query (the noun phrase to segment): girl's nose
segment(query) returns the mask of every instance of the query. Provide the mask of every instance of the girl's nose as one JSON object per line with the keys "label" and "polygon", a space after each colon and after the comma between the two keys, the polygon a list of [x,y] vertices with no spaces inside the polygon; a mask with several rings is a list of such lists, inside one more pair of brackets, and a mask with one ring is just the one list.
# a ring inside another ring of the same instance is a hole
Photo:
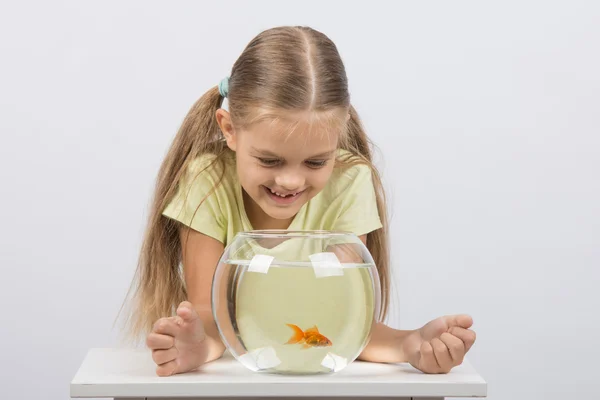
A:
{"label": "girl's nose", "polygon": [[298,189],[302,189],[305,183],[305,179],[303,175],[297,172],[290,171],[288,172],[282,172],[277,175],[275,179],[275,183],[281,188],[285,190],[292,191]]}

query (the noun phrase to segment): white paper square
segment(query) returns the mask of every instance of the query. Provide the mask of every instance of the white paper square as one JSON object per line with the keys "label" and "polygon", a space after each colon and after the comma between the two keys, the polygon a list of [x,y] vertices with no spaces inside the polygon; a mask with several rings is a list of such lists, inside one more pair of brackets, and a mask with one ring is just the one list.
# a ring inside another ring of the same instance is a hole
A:
{"label": "white paper square", "polygon": [[330,352],[324,357],[321,363],[322,366],[336,372],[342,369],[348,365],[348,361],[345,357],[338,356]]}
{"label": "white paper square", "polygon": [[329,252],[324,252],[322,253],[316,253],[309,256],[311,260],[313,267],[314,273],[317,278],[332,276],[343,276],[343,268],[340,262],[335,253]]}
{"label": "white paper square", "polygon": [[256,254],[252,259],[248,268],[248,271],[251,272],[267,273],[274,258],[272,256]]}
{"label": "white paper square", "polygon": [[266,369],[273,368],[277,366],[281,363],[281,360],[277,357],[276,352],[274,348],[270,346],[263,348],[253,351],[253,354],[256,360],[256,364],[259,369]]}

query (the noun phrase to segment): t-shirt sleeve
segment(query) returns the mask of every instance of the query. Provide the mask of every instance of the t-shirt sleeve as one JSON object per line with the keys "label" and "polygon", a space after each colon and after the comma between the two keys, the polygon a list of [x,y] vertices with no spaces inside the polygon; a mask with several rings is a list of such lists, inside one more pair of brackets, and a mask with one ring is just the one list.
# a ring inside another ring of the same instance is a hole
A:
{"label": "t-shirt sleeve", "polygon": [[209,166],[209,162],[205,160],[197,160],[192,163],[180,180],[175,194],[163,211],[163,215],[179,222],[197,231],[222,242],[226,241],[226,221],[220,203],[224,201],[222,197],[222,192],[216,185],[219,181],[219,173],[214,166]]}
{"label": "t-shirt sleeve", "polygon": [[372,179],[371,171],[368,165],[359,164],[349,168],[343,173],[342,186],[340,195],[342,199],[340,212],[334,226],[334,230],[349,231],[354,233],[359,236],[373,231],[383,227],[377,207],[375,190]]}

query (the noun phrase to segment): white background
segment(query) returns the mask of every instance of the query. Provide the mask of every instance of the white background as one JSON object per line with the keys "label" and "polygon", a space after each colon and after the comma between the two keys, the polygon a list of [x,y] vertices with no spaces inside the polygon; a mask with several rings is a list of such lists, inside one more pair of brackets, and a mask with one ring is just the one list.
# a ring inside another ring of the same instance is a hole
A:
{"label": "white background", "polygon": [[263,29],[286,24],[309,25],[329,35],[338,46],[347,67],[353,100],[380,152],[379,162],[390,197],[395,284],[394,327],[411,330],[444,313],[471,313],[478,339],[468,359],[489,383],[489,399],[562,399],[578,393],[583,400],[599,394],[592,384],[598,373],[600,226],[600,5],[596,2],[430,2],[393,3],[267,2],[29,1],[3,3],[0,9],[0,200],[1,392],[8,398],[67,399],[69,384],[88,348],[118,345],[113,323],[134,271],[155,174],[175,132],[191,104],[225,75],[247,42]]}

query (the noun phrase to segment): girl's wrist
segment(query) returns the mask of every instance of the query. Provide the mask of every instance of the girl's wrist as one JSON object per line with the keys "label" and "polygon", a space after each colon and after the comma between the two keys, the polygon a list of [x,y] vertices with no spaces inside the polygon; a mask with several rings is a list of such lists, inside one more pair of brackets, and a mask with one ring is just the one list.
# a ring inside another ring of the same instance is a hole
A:
{"label": "girl's wrist", "polygon": [[397,354],[396,358],[395,363],[401,363],[408,362],[408,353],[407,349],[409,348],[408,344],[411,342],[411,338],[416,334],[416,330],[394,330],[393,347],[397,349]]}

